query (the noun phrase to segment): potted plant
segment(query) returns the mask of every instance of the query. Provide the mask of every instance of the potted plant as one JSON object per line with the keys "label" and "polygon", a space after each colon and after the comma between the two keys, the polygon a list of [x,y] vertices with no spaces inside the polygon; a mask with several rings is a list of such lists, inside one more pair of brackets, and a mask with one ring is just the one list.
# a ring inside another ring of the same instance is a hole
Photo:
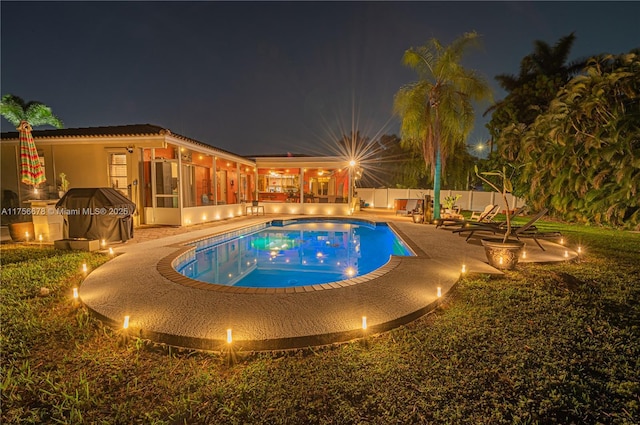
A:
{"label": "potted plant", "polygon": [[[524,246],[524,242],[517,240],[509,239],[512,232],[511,219],[511,210],[507,198],[507,194],[512,192],[513,188],[505,166],[501,171],[499,170],[479,173],[477,165],[475,167],[475,172],[478,178],[501,194],[506,208],[505,214],[506,216],[505,232],[503,238],[493,238],[483,239],[482,241],[489,264],[498,269],[514,269],[519,259]],[[486,177],[492,176],[501,181],[501,188]]]}
{"label": "potted plant", "polygon": [[59,176],[60,180],[60,184],[58,187],[58,192],[59,198],[62,198],[67,191],[68,191],[70,183],[66,178],[66,174],[64,173],[60,173]]}
{"label": "potted plant", "polygon": [[453,209],[458,199],[462,197],[461,195],[457,194],[458,195],[446,196],[443,201],[442,204],[445,209],[445,214],[450,214],[450,215],[454,213]]}

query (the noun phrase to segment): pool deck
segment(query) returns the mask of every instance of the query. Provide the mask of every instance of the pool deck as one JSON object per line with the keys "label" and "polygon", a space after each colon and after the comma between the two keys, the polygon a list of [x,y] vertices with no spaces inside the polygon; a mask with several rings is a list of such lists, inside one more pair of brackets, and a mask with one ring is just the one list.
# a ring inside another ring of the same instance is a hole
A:
{"label": "pool deck", "polygon": [[[182,249],[180,245],[192,240],[283,217],[279,216],[244,217],[186,228],[157,227],[136,229],[135,238],[127,243],[113,245],[117,257],[89,273],[79,290],[81,300],[92,312],[109,324],[121,328],[125,315],[130,316],[128,334],[175,346],[214,351],[227,350],[227,330],[231,328],[234,350],[278,350],[336,343],[387,330],[412,321],[434,309],[439,304],[438,287],[444,297],[460,278],[463,263],[469,273],[502,274],[487,263],[483,247],[477,243],[466,243],[465,238],[431,225],[414,224],[410,218],[397,216],[387,210],[364,210],[353,217],[390,222],[418,255],[414,257],[395,257],[378,273],[352,279],[353,284],[330,288],[324,285],[266,293],[250,290],[220,291],[183,284],[162,274],[162,263]],[[569,248],[569,258],[564,256],[566,247],[541,240],[547,251],[540,250],[531,239],[523,239],[526,243],[527,262],[554,262],[574,259],[578,254]],[[362,329],[362,316],[367,318],[367,330]]]}

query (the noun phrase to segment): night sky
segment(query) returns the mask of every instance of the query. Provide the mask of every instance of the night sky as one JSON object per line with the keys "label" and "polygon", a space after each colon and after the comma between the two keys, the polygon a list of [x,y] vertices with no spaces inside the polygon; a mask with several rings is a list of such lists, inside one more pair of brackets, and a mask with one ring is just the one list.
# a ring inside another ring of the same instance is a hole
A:
{"label": "night sky", "polygon": [[[331,140],[354,129],[371,138],[398,132],[399,120],[392,113],[393,96],[400,87],[414,80],[416,75],[400,63],[405,50],[435,37],[446,43],[473,29],[482,35],[483,48],[472,52],[463,63],[481,72],[495,89],[496,100],[504,96],[493,79],[496,74],[517,73],[521,59],[533,50],[533,41],[539,39],[553,45],[561,37],[575,31],[576,37],[570,60],[601,53],[623,53],[640,46],[640,2],[289,2],[1,2],[1,91],[48,104],[68,128],[150,123],[239,154],[326,153]],[[469,143],[488,138],[482,115],[488,104],[477,107],[478,122]],[[1,131],[15,130],[2,118]]]}

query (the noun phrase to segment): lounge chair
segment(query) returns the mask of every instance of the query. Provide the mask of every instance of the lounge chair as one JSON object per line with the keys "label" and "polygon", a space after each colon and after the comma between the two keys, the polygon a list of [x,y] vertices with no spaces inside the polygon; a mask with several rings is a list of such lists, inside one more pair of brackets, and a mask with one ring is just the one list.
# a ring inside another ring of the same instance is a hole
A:
{"label": "lounge chair", "polygon": [[[475,224],[489,222],[494,218],[498,211],[499,207],[498,205],[488,204],[482,212],[476,211],[472,212],[472,214],[469,220],[462,218],[441,218],[435,221],[436,225],[436,229],[442,226],[446,227],[455,226],[462,226],[462,227]],[[472,221],[475,219],[477,221]]]}
{"label": "lounge chair", "polygon": [[409,199],[406,204],[405,208],[404,209],[396,210],[396,215],[400,214],[407,215],[411,214],[411,213],[417,209],[418,205],[418,200],[416,199]]}
{"label": "lounge chair", "polygon": [[473,211],[470,219],[471,221],[476,220],[476,222],[480,222],[491,221],[495,216],[499,209],[499,205],[489,204],[484,208],[483,212]]}
{"label": "lounge chair", "polygon": [[[528,222],[520,226],[512,226],[511,230],[511,234],[519,240],[520,237],[531,237],[542,250],[545,251],[544,247],[540,243],[538,239],[545,238],[554,238],[562,236],[559,232],[541,232],[533,225],[548,212],[548,209],[544,208],[530,219]],[[463,233],[468,232],[469,234],[466,239],[467,241],[477,232],[490,232],[494,234],[505,234],[507,230],[506,223],[479,223],[454,230],[453,233]]]}

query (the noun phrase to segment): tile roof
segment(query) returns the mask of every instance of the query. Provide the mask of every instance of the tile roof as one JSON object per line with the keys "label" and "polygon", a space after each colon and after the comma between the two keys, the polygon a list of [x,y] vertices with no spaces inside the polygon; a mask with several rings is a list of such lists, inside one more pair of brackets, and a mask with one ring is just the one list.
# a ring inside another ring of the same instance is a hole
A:
{"label": "tile roof", "polygon": [[[35,139],[41,139],[93,137],[116,136],[146,136],[171,135],[176,138],[210,149],[223,153],[241,158],[245,157],[213,146],[179,134],[159,126],[150,124],[134,124],[130,125],[106,126],[79,128],[71,128],[40,130],[35,130],[31,132]],[[19,140],[19,133],[16,131],[1,133],[0,140]]]}

